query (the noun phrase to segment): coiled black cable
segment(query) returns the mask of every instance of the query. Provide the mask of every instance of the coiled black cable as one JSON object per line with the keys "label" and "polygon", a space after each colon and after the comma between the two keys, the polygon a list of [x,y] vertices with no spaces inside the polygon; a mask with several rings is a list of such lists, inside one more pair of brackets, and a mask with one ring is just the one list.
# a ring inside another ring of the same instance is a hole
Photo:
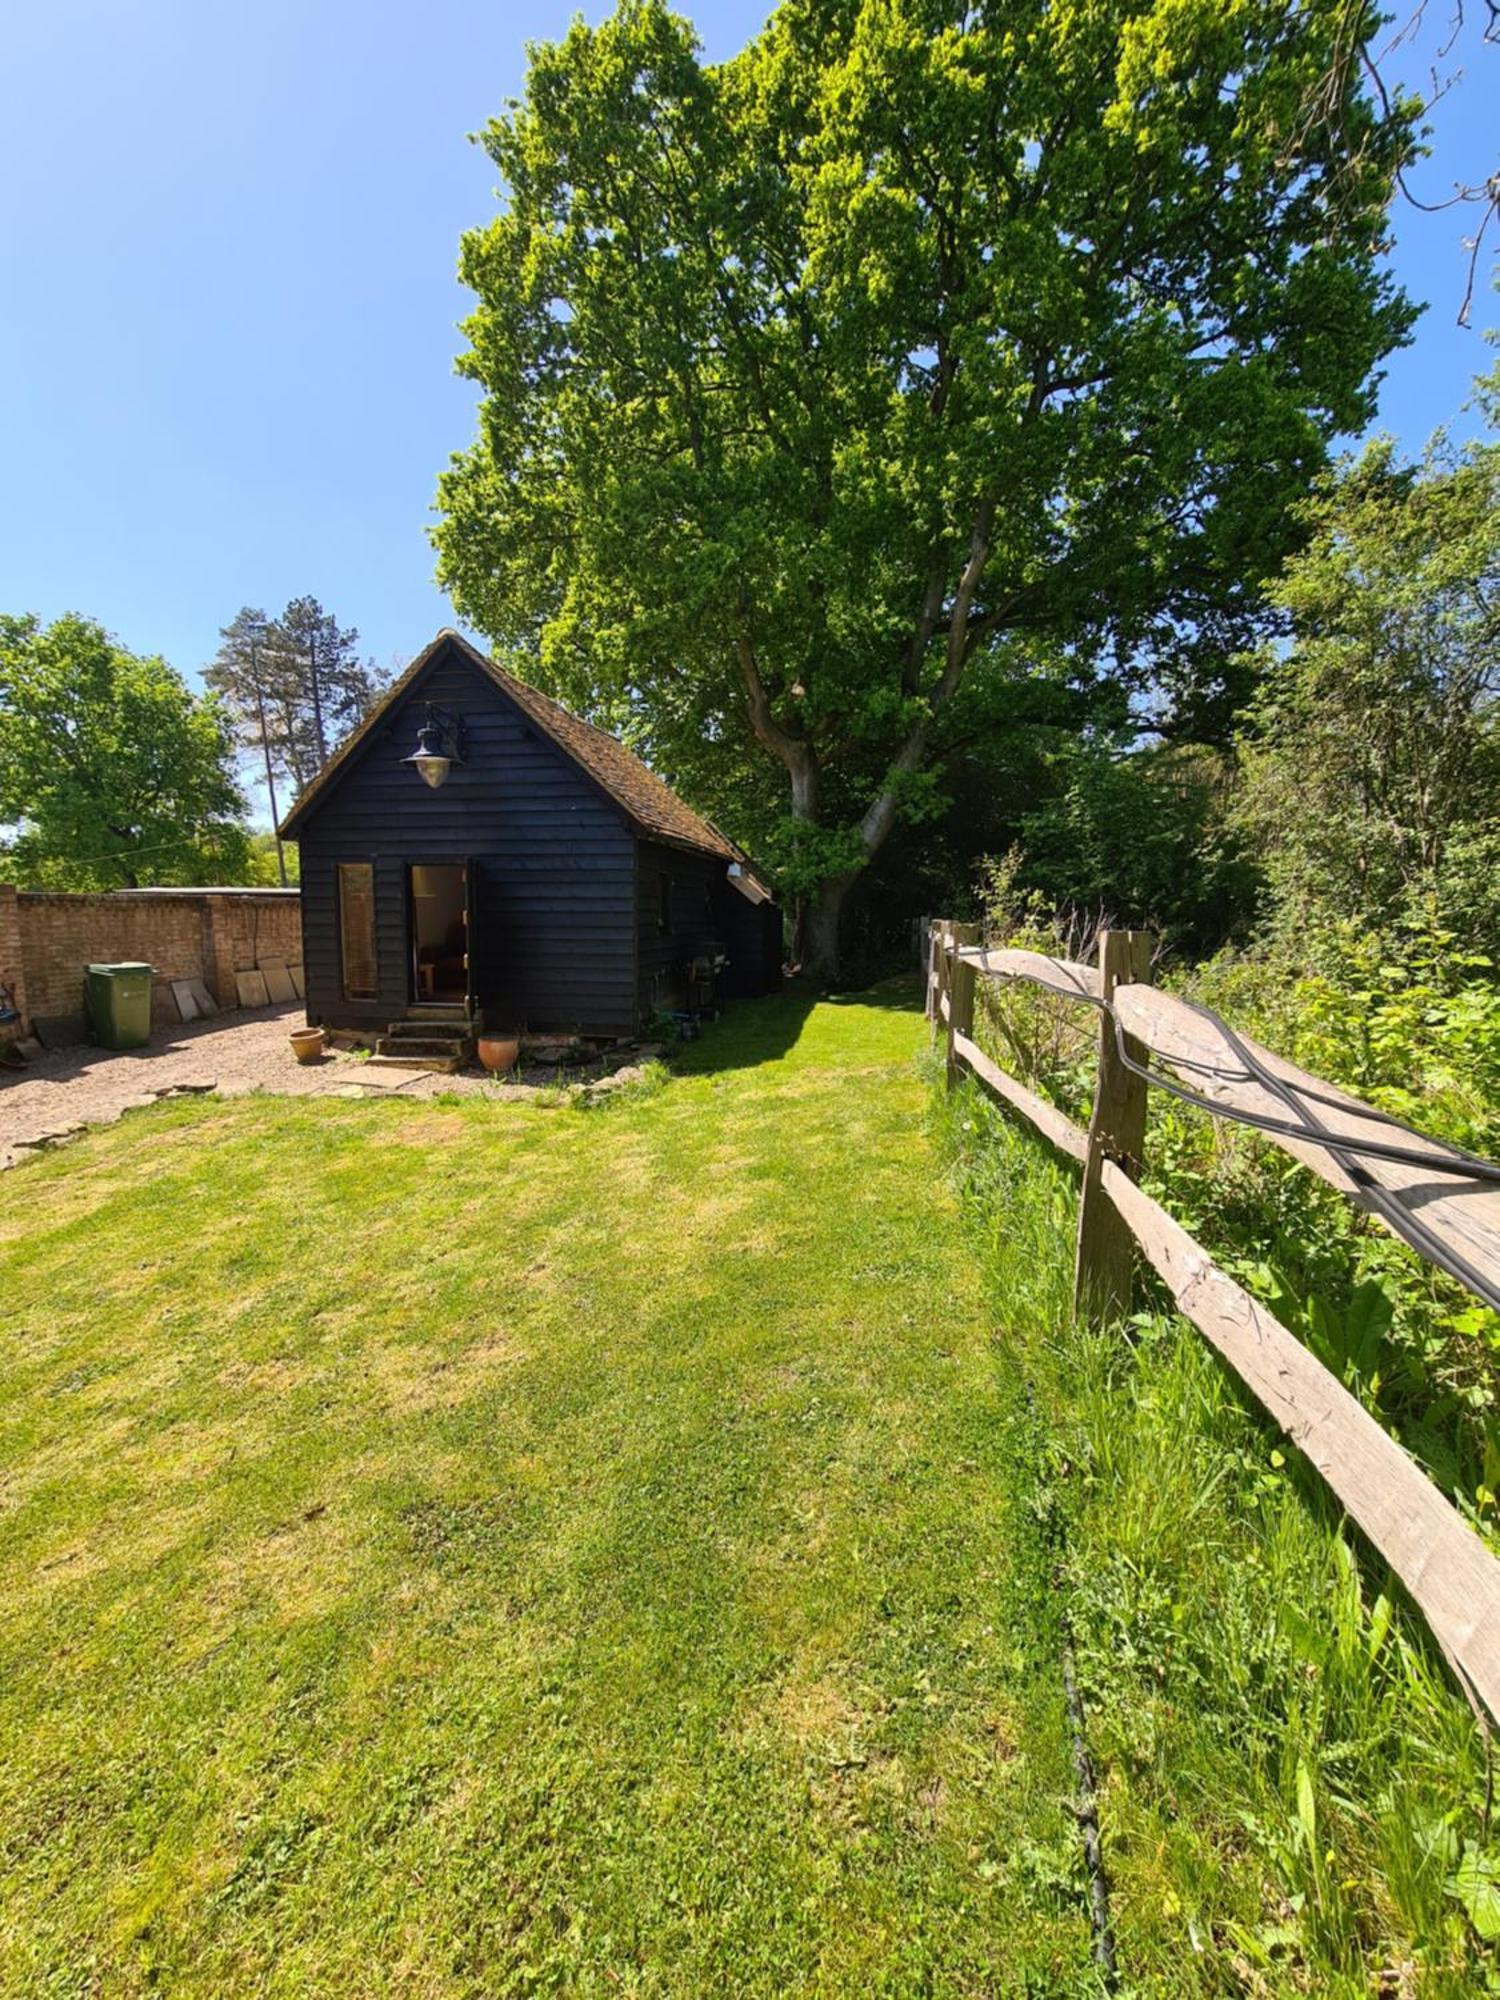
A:
{"label": "coiled black cable", "polygon": [[[1216,1029],[1240,1060],[1241,1071],[1184,1057],[1179,1066],[1226,1083],[1256,1082],[1295,1114],[1292,1121],[1227,1105],[1193,1090],[1129,1053],[1127,1032],[1112,1005],[1078,982],[1071,995],[1099,1010],[1112,1024],[1119,1061],[1129,1071],[1194,1108],[1273,1136],[1317,1145],[1341,1166],[1357,1188],[1360,1200],[1381,1217],[1399,1238],[1472,1291],[1492,1310],[1500,1314],[1500,1279],[1479,1269],[1370,1174],[1361,1163],[1364,1159],[1384,1159],[1473,1183],[1500,1185],[1500,1164],[1455,1147],[1427,1150],[1440,1144],[1388,1114],[1362,1105],[1359,1114],[1423,1143],[1416,1147],[1332,1133],[1309,1107],[1308,1100],[1347,1110],[1336,1097],[1290,1084],[1269,1067],[1225,1020],[1209,1007],[1178,1001]],[[1006,972],[1000,977],[1036,984],[1046,991],[1058,992],[1056,982],[1025,972]]]}

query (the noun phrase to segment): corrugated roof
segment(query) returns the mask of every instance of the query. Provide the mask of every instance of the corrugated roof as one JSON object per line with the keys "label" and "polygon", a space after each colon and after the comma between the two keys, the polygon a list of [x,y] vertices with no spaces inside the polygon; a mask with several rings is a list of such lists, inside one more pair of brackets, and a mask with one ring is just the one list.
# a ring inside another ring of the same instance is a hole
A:
{"label": "corrugated roof", "polygon": [[613,736],[578,717],[547,696],[502,668],[456,632],[446,628],[421,652],[373,710],[327,762],[282,821],[281,834],[291,834],[385,712],[407,692],[441,646],[451,645],[496,684],[540,729],[600,785],[643,834],[750,867],[743,852],[707,820],[693,810],[633,752]]}

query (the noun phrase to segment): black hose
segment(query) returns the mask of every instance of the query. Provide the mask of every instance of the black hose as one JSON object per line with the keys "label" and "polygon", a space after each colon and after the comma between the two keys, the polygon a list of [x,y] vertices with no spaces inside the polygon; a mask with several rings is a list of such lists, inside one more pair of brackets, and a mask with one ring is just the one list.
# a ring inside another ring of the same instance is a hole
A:
{"label": "black hose", "polygon": [[[1425,1223],[1363,1169],[1359,1156],[1393,1157],[1393,1150],[1345,1142],[1341,1135],[1335,1137],[1298,1099],[1290,1086],[1267,1067],[1227,1024],[1216,1021],[1231,1045],[1263,1085],[1305,1118],[1315,1143],[1330,1153],[1361,1190],[1364,1199],[1407,1244],[1469,1287],[1494,1310],[1500,1313],[1500,1285],[1440,1238]],[[1456,1155],[1470,1168],[1463,1178],[1481,1181],[1500,1181],[1500,1167],[1467,1154]],[[1427,1157],[1408,1155],[1424,1165],[1431,1164]],[[1456,1164],[1446,1171],[1460,1172]]]}
{"label": "black hose", "polygon": [[1109,1885],[1103,1857],[1096,1779],[1085,1735],[1085,1716],[1077,1682],[1071,1637],[1066,1635],[1066,1625],[1061,1657],[1061,1669],[1072,1740],[1072,1754],[1078,1789],[1076,1816],[1081,1833],[1090,1886],[1090,1916],[1093,1957],[1104,1978],[1106,1990],[1113,1991],[1117,1977],[1116,1949],[1110,1910]]}
{"label": "black hose", "polygon": [[[1264,1063],[1225,1020],[1210,1008],[1179,1001],[1219,1031],[1244,1065],[1241,1072],[1184,1058],[1181,1066],[1227,1083],[1255,1081],[1296,1114],[1297,1123],[1228,1106],[1195,1091],[1129,1054],[1126,1032],[1114,1007],[1079,983],[1073,996],[1100,1010],[1112,1023],[1119,1060],[1127,1070],[1192,1107],[1272,1136],[1315,1144],[1328,1153],[1354,1182],[1362,1199],[1408,1245],[1470,1289],[1491,1309],[1500,1314],[1500,1281],[1481,1271],[1379,1183],[1360,1164],[1363,1158],[1385,1159],[1471,1182],[1500,1185],[1500,1164],[1451,1146],[1439,1153],[1373,1139],[1333,1135],[1308,1107],[1307,1099],[1338,1107],[1338,1099],[1291,1086]],[[1389,1114],[1361,1107],[1361,1114],[1432,1146],[1438,1144]],[[1054,982],[1023,971],[1001,975],[1057,991]]]}
{"label": "black hose", "polygon": [[[1065,1594],[1061,1596],[1058,1613],[1061,1676],[1066,1706],[1077,1795],[1072,1812],[1080,1832],[1088,1880],[1091,1953],[1108,1995],[1117,1992],[1118,1973],[1117,1952],[1110,1903],[1110,1882],[1104,1858],[1096,1775],[1087,1742],[1085,1709],[1077,1680],[1073,1631]],[[1054,1588],[1062,1594],[1065,1577],[1066,1525],[1056,1496],[1048,1493],[1038,1510],[1055,1557],[1050,1577]],[[1037,1421],[1036,1395],[1029,1373],[1022,1376],[1028,1415],[1033,1426]]]}

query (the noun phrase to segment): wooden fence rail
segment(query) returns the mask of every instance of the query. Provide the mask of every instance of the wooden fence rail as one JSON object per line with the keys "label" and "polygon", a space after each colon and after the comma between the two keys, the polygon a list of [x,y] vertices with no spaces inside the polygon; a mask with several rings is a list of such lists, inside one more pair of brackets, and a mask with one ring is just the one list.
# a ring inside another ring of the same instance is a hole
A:
{"label": "wooden fence rail", "polygon": [[[1178,1087],[1208,1109],[1255,1123],[1277,1144],[1489,1300],[1500,1284],[1500,1171],[1403,1126],[1276,1056],[1214,1017],[1146,984],[1149,960],[1141,933],[1102,933],[1097,968],[1020,950],[980,950],[971,927],[935,922],[929,929],[927,1013],[946,1033],[949,1086],[966,1072],[1083,1168],[1075,1274],[1076,1307],[1110,1316],[1128,1308],[1134,1247],[1166,1283],[1176,1303],[1310,1462],[1416,1602],[1476,1712],[1500,1723],[1500,1562],[1397,1441],[1271,1312],[1219,1267],[1170,1214],[1138,1185],[1145,1128],[1148,1054],[1167,1066]],[[1092,1121],[1087,1133],[993,1060],[973,1040],[977,979],[1027,982],[1100,1011],[1100,1059]]]}

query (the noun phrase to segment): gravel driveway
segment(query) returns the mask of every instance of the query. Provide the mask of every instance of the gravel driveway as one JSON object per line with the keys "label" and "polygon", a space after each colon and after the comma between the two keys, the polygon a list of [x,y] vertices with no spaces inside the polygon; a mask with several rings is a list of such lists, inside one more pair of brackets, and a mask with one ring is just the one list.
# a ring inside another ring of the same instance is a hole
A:
{"label": "gravel driveway", "polygon": [[[90,1124],[115,1122],[125,1110],[177,1093],[217,1091],[222,1096],[242,1095],[257,1089],[274,1094],[400,1095],[415,1098],[450,1092],[499,1091],[481,1073],[448,1075],[419,1071],[376,1069],[348,1054],[330,1051],[318,1065],[302,1066],[292,1056],[287,1035],[306,1019],[300,1002],[279,1009],[230,1013],[178,1028],[142,1050],[120,1052],[79,1046],[46,1053],[20,1071],[0,1070],[0,1170],[12,1166],[37,1147],[70,1137]],[[527,1086],[504,1086],[506,1095],[533,1096]]]}

